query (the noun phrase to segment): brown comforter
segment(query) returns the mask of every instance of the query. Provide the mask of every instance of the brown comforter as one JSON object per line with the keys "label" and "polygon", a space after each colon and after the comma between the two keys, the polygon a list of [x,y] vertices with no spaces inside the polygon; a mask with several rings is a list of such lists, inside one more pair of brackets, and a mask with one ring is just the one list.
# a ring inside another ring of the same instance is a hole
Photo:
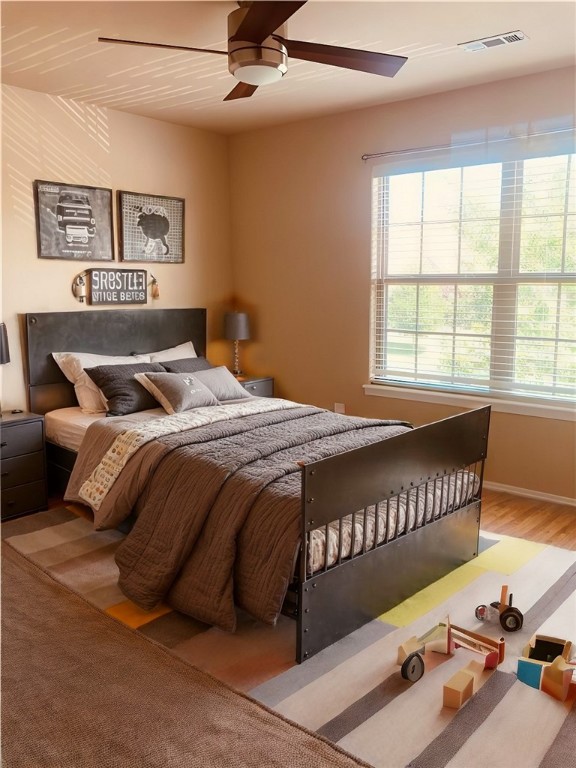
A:
{"label": "brown comforter", "polygon": [[[388,422],[338,415],[314,407],[298,407],[249,415],[160,437],[140,447],[127,463],[94,516],[98,528],[116,527],[134,510],[138,519],[115,555],[120,571],[119,584],[124,594],[147,610],[162,600],[197,619],[231,631],[236,627],[235,604],[263,621],[273,624],[278,616],[293,572],[300,534],[301,469],[298,462],[310,462],[402,433],[408,427]],[[83,502],[79,490],[120,432],[135,425],[120,419],[103,419],[90,427],[83,442],[65,498]]]}

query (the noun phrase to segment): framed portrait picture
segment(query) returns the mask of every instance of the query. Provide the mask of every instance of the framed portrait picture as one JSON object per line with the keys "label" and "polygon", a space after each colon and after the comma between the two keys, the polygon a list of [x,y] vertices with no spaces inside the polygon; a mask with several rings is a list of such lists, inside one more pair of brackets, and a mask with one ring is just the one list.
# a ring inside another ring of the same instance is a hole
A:
{"label": "framed portrait picture", "polygon": [[39,180],[33,182],[36,218],[38,257],[48,259],[63,259],[79,261],[110,261],[114,259],[112,212],[112,193],[110,189]]}
{"label": "framed portrait picture", "polygon": [[118,196],[120,257],[121,261],[176,263],[182,263],[184,259],[184,199],[178,198],[119,191]]}

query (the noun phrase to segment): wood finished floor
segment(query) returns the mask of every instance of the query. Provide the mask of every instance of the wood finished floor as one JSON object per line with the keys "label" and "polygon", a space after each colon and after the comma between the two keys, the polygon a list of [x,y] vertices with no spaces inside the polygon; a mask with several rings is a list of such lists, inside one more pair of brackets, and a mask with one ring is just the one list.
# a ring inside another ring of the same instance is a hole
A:
{"label": "wood finished floor", "polygon": [[552,545],[571,550],[576,550],[576,507],[542,501],[484,489],[483,495],[481,524],[482,530],[526,539]]}

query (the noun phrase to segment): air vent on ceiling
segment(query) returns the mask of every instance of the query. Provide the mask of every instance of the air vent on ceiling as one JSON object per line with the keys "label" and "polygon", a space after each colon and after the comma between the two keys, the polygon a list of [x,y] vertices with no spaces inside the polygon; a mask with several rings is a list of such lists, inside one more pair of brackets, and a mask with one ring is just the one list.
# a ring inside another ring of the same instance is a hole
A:
{"label": "air vent on ceiling", "polygon": [[487,49],[509,44],[523,41],[528,39],[524,33],[518,30],[510,32],[459,44],[457,45],[468,52],[474,52]]}

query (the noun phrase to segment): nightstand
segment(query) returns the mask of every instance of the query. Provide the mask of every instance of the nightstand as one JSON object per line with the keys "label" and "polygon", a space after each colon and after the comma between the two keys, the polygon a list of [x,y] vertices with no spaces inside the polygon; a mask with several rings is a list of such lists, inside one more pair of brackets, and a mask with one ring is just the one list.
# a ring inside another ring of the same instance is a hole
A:
{"label": "nightstand", "polygon": [[259,378],[246,378],[240,382],[242,385],[251,395],[261,397],[274,397],[274,379],[271,377],[261,377]]}
{"label": "nightstand", "polygon": [[47,494],[44,425],[43,416],[27,412],[19,413],[3,412],[0,424],[1,519],[3,520],[48,508]]}

